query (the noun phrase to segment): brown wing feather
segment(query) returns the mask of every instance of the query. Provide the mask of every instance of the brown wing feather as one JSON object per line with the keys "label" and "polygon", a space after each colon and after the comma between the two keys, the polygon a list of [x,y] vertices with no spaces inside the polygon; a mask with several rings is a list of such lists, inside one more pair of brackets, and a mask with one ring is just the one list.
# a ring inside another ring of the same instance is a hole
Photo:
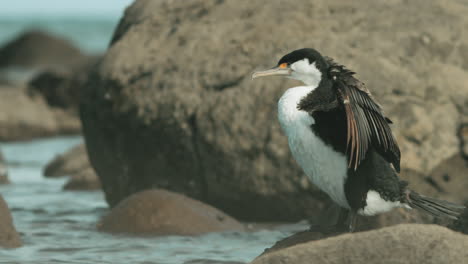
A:
{"label": "brown wing feather", "polygon": [[343,66],[337,64],[328,58],[330,66],[329,74],[334,81],[334,88],[337,92],[345,111],[347,120],[347,153],[349,160],[348,167],[355,170],[364,158],[370,146],[377,150],[387,161],[393,164],[394,168],[398,171],[400,170],[400,150],[389,126],[390,120],[384,114],[380,105],[374,99],[363,83],[358,80],[354,77],[354,72],[350,71]]}

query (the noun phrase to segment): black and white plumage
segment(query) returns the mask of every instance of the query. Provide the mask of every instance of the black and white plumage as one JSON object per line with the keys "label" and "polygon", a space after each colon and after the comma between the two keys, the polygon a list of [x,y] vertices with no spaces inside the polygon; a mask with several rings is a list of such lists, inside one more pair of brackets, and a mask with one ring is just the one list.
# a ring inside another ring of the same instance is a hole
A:
{"label": "black and white plumage", "polygon": [[451,203],[423,196],[407,188],[407,183],[400,180],[397,174],[400,169],[400,150],[390,128],[391,120],[385,116],[381,107],[373,98],[362,82],[354,77],[355,73],[338,64],[328,57],[324,57],[314,49],[300,49],[283,56],[276,67],[269,70],[256,72],[251,76],[254,78],[277,75],[301,81],[306,85],[287,89],[278,102],[278,115],[279,121],[288,139],[290,149],[294,157],[311,181],[343,208],[349,209],[352,214],[373,215],[391,210],[397,207],[418,208],[437,216],[456,218],[465,207]]}

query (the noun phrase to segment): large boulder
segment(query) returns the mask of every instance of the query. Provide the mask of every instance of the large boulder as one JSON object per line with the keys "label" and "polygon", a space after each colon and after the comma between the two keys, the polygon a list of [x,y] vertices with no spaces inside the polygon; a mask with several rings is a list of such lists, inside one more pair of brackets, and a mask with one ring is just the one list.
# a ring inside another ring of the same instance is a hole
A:
{"label": "large boulder", "polygon": [[34,68],[62,68],[65,66],[73,66],[81,63],[88,58],[76,47],[69,41],[42,31],[29,31],[20,35],[16,38],[7,43],[2,47],[0,47],[0,68],[11,67]]}
{"label": "large boulder", "polygon": [[101,180],[107,200],[112,207],[134,192],[153,187],[159,187],[181,192],[215,206],[236,217],[248,220],[293,220],[313,216],[324,206],[325,196],[313,188],[291,157],[287,144],[276,119],[276,102],[285,89],[298,83],[281,79],[250,81],[253,69],[273,66],[283,54],[297,48],[314,47],[359,73],[358,77],[367,84],[395,124],[393,128],[402,150],[402,167],[425,174],[458,151],[456,133],[460,117],[468,114],[468,73],[468,40],[459,36],[468,25],[468,7],[453,0],[442,3],[418,0],[405,3],[367,0],[358,4],[346,0],[318,1],[295,0],[287,3],[281,0],[240,2],[233,0],[150,1],[138,0],[128,9],[116,30],[108,52],[91,74],[82,101],[81,116],[90,159]]}
{"label": "large boulder", "polygon": [[59,109],[53,109],[49,108],[41,96],[33,95],[28,95],[25,88],[20,87],[0,86],[0,141],[25,140],[41,137],[68,134],[75,134],[79,133],[81,129],[81,125],[78,119],[69,113]]}
{"label": "large boulder", "polygon": [[244,229],[243,225],[236,220],[220,211],[210,206],[182,195],[164,190],[148,190],[132,195],[120,203],[107,215],[102,220],[98,225],[98,229],[102,231],[116,233],[127,233],[145,235],[197,235],[209,232],[232,231],[238,231]]}
{"label": "large boulder", "polygon": [[13,248],[20,247],[22,244],[20,237],[13,224],[12,216],[6,203],[2,196],[0,194],[0,247],[9,248]]}
{"label": "large boulder", "polygon": [[295,240],[290,239],[279,248],[267,252],[254,260],[251,264],[267,264],[292,263],[296,264],[315,263],[340,264],[377,263],[431,263],[436,264],[465,263],[468,258],[468,236],[434,225],[405,224],[366,232],[346,234],[326,239],[317,240],[314,233],[305,234]]}

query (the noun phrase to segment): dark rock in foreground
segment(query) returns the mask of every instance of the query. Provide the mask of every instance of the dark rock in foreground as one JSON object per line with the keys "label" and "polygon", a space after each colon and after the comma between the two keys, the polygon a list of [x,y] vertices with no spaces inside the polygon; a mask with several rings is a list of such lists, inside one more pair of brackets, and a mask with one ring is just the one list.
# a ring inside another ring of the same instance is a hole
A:
{"label": "dark rock in foreground", "polygon": [[59,109],[52,109],[46,104],[41,96],[28,95],[25,88],[20,87],[0,86],[0,141],[27,140],[42,137],[69,134],[78,134],[81,130],[81,125],[78,119],[74,116],[66,112]]}
{"label": "dark rock in foreground", "polygon": [[[238,218],[248,220],[295,220],[307,217],[315,217],[322,208],[326,197],[311,186],[292,158],[276,117],[276,102],[285,89],[298,83],[280,79],[250,81],[253,69],[271,67],[285,52],[304,47],[314,47],[359,73],[358,77],[366,83],[394,123],[393,127],[402,151],[402,168],[427,174],[441,162],[459,151],[456,135],[461,115],[467,115],[468,67],[467,40],[459,37],[468,25],[468,7],[451,0],[443,4],[418,0],[409,2],[404,5],[370,0],[358,4],[345,0],[321,1],[294,0],[286,4],[281,0],[263,1],[150,1],[138,0],[127,10],[116,31],[109,50],[90,78],[82,100],[81,116],[90,159],[101,180],[108,203],[113,206],[132,193],[149,188],[158,187],[183,193],[212,205]],[[449,39],[457,39],[457,44],[451,43]],[[347,23],[341,23],[345,14]]]}
{"label": "dark rock in foreground", "polygon": [[20,247],[22,244],[20,237],[15,228],[13,224],[13,221],[8,207],[2,196],[0,194],[0,247],[9,248],[13,248]]}
{"label": "dark rock in foreground", "polygon": [[465,263],[468,258],[468,236],[434,225],[406,224],[365,232],[345,234],[324,239],[322,235],[313,232],[297,234],[285,240],[280,249],[269,251],[254,260],[251,264],[261,264],[292,263],[296,264],[323,263],[331,264],[392,263],[416,263],[439,264]]}
{"label": "dark rock in foreground", "polygon": [[83,60],[86,60],[86,56],[82,54],[80,50],[67,40],[39,31],[31,31],[22,34],[2,47],[0,47],[0,68],[11,67],[36,68],[55,68],[59,69],[65,66],[71,66],[82,63]]}
{"label": "dark rock in foreground", "polygon": [[210,206],[182,195],[160,189],[158,190],[149,190],[134,194],[120,203],[106,216],[102,220],[98,225],[98,230],[113,233],[127,233],[143,235],[195,235],[212,232],[243,230],[243,225],[231,217],[216,209]]}

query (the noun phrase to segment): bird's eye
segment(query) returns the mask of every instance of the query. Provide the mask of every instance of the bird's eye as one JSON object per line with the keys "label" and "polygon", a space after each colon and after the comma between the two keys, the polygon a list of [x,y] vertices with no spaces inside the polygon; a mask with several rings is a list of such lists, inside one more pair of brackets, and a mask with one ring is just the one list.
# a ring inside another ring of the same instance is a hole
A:
{"label": "bird's eye", "polygon": [[283,63],[278,66],[278,67],[282,69],[287,68],[288,67],[288,63]]}

